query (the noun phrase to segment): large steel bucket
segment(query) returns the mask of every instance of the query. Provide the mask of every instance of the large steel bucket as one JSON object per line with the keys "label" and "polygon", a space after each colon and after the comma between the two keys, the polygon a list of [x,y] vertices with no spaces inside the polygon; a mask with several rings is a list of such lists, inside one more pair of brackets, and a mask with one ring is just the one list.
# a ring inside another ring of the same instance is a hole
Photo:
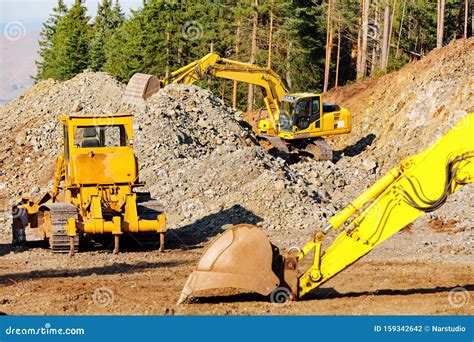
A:
{"label": "large steel bucket", "polygon": [[126,103],[134,104],[142,102],[155,93],[159,90],[161,86],[160,81],[158,78],[152,75],[137,73],[132,76],[125,89],[122,101]]}
{"label": "large steel bucket", "polygon": [[229,288],[247,290],[265,295],[269,295],[280,283],[279,277],[273,272],[272,267],[275,258],[279,257],[278,249],[271,244],[266,236],[258,227],[247,224],[241,224],[233,227],[224,233],[209,247],[200,260],[195,271],[189,277],[179,299],[178,304],[183,302],[189,297],[199,291],[216,289]]}

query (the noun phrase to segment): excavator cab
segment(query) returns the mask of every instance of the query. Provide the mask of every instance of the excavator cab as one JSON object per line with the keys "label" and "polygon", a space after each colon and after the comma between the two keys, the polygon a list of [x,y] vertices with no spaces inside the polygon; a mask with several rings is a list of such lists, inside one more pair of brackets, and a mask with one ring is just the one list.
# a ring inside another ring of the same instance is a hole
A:
{"label": "excavator cab", "polygon": [[279,126],[280,132],[292,132],[292,133],[308,129],[312,124],[315,129],[320,129],[321,98],[320,95],[313,95],[301,98],[291,95],[286,95],[281,102],[281,105],[279,119]]}
{"label": "excavator cab", "polygon": [[283,81],[272,69],[223,58],[216,54],[211,53],[161,78],[152,75],[140,74],[133,75],[126,87],[124,94],[123,102],[132,104],[139,103],[148,98],[162,87],[172,83],[192,84],[197,81],[209,76],[251,84],[260,87],[264,93],[263,101],[265,105],[266,115],[261,116],[263,108],[259,114],[256,132],[259,140],[266,141],[265,145],[275,149],[280,157],[287,159],[293,154],[303,154],[318,160],[332,160],[333,153],[330,147],[323,138],[327,136],[349,133],[351,129],[351,116],[348,109],[324,105],[322,101],[322,95],[309,92],[303,93],[289,94],[288,89]]}
{"label": "excavator cab", "polygon": [[[332,135],[349,133],[351,129],[351,117],[349,111],[336,105],[332,105],[324,103],[320,94],[310,93],[301,93],[299,94],[288,94],[283,97],[280,104],[280,108],[278,116],[278,133],[279,137],[286,140],[290,140],[312,138],[323,136],[330,134]],[[258,125],[261,130],[264,126]]]}

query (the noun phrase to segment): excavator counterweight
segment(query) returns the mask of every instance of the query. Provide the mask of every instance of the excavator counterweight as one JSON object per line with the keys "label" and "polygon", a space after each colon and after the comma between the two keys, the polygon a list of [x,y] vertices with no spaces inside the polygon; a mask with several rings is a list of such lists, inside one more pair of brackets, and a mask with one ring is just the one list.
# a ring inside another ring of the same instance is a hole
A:
{"label": "excavator counterweight", "polygon": [[[190,275],[179,301],[184,303],[188,297],[199,295],[199,291],[225,287],[251,291],[266,295],[273,291],[279,291],[279,296],[286,294],[288,299],[299,299],[354,263],[377,246],[415,220],[424,213],[436,210],[444,204],[450,195],[467,184],[474,182],[474,113],[466,116],[444,136],[424,151],[403,161],[332,218],[315,233],[312,239],[295,253],[286,252],[279,256],[278,248],[274,247],[256,226],[239,225],[221,235],[205,252],[195,271]],[[329,230],[341,230],[334,240],[322,253],[322,244]],[[313,263],[309,268],[300,270],[299,262],[310,254],[314,255]],[[268,288],[275,283],[273,290]]]}

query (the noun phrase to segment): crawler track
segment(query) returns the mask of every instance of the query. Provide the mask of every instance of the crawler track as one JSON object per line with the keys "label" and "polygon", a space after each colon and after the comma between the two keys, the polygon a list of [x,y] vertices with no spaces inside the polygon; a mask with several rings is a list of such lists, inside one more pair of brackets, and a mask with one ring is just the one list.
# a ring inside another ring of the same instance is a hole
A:
{"label": "crawler track", "polygon": [[[68,253],[70,249],[69,237],[67,236],[66,229],[66,225],[69,218],[77,218],[78,215],[76,207],[69,203],[56,203],[48,205],[51,216],[52,230],[52,234],[50,240],[50,246],[51,250],[55,253]],[[77,253],[79,246],[79,237],[77,234],[74,240],[74,249]]]}

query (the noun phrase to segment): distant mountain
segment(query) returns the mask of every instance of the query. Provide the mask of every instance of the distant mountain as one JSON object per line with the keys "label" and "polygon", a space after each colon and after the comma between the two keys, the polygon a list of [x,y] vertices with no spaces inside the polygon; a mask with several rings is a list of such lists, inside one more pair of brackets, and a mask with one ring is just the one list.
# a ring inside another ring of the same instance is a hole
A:
{"label": "distant mountain", "polygon": [[19,96],[33,84],[31,77],[36,74],[36,67],[35,62],[38,58],[38,53],[37,55],[39,34],[38,32],[30,32],[15,40],[8,39],[4,36],[0,36],[0,103],[7,102]]}

